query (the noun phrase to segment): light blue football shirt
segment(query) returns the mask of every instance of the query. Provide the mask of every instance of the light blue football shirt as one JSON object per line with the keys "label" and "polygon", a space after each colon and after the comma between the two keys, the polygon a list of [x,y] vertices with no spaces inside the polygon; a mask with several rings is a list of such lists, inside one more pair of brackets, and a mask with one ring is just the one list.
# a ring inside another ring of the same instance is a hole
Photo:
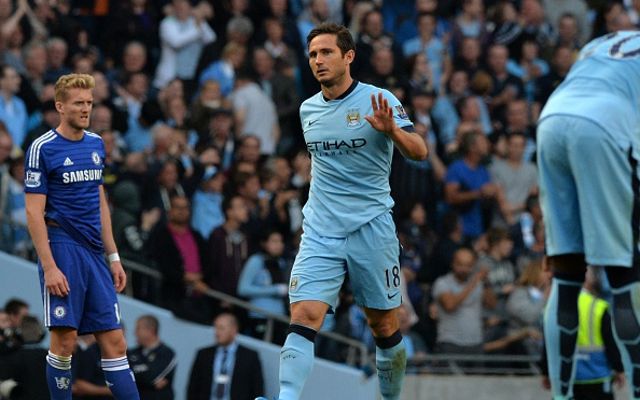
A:
{"label": "light blue football shirt", "polygon": [[77,141],[71,141],[62,136],[55,130],[51,130],[34,141],[28,149],[26,156],[24,189],[26,193],[41,193],[47,196],[45,208],[46,218],[54,220],[77,242],[96,252],[102,252],[99,186],[103,184],[103,173],[105,154],[104,143],[98,135],[85,131],[83,138]]}
{"label": "light blue football shirt", "polygon": [[374,115],[370,95],[382,92],[392,108],[396,125],[408,131],[413,131],[413,126],[399,100],[388,91],[374,86],[355,81],[339,99],[327,100],[320,92],[306,100],[300,107],[300,115],[306,144],[312,160],[312,176],[309,198],[303,209],[304,217],[313,229],[321,235],[331,237],[345,237],[392,208],[394,203],[390,195],[389,177],[394,144],[385,134],[374,130],[364,117]]}
{"label": "light blue football shirt", "polygon": [[590,120],[602,127],[624,150],[633,145],[636,159],[640,158],[640,31],[622,31],[596,38],[584,46],[564,82],[555,90],[541,113],[540,121],[551,115],[568,115],[577,116]]}

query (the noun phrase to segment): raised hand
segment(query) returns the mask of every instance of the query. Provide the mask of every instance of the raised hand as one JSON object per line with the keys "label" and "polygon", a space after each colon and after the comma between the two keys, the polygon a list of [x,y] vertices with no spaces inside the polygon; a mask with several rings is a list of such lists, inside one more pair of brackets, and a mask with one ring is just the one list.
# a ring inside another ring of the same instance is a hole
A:
{"label": "raised hand", "polygon": [[376,100],[376,94],[371,95],[372,106],[373,110],[373,116],[363,116],[371,125],[376,130],[382,132],[388,135],[392,133],[396,127],[396,124],[393,117],[393,109],[389,105],[388,101],[383,96],[382,92],[379,92]]}

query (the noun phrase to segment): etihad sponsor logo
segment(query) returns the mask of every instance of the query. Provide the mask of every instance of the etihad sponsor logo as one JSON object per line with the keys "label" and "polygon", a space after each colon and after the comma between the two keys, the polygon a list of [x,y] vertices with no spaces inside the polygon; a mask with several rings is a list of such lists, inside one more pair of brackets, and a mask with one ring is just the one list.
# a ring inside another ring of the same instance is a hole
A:
{"label": "etihad sponsor logo", "polygon": [[307,148],[309,152],[318,155],[333,155],[354,154],[359,149],[365,146],[367,143],[366,139],[362,138],[354,138],[356,139],[344,140],[331,140],[307,142]]}
{"label": "etihad sponsor logo", "polygon": [[62,179],[64,184],[80,182],[95,181],[102,179],[102,169],[92,169],[88,170],[81,170],[69,172],[62,173]]}
{"label": "etihad sponsor logo", "polygon": [[355,149],[360,148],[365,146],[367,142],[365,138],[355,138],[348,140],[327,140],[323,141],[307,142],[307,146],[310,151],[323,151],[340,150]]}

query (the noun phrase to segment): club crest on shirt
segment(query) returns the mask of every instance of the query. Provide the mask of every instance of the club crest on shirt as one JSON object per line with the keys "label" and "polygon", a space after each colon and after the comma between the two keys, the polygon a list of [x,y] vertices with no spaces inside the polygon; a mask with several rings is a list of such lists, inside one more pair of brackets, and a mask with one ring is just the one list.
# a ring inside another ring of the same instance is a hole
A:
{"label": "club crest on shirt", "polygon": [[290,290],[291,292],[295,291],[298,287],[298,276],[295,276],[295,275],[291,277],[290,284]]}
{"label": "club crest on shirt", "polygon": [[356,107],[355,108],[351,108],[347,109],[347,115],[346,120],[347,124],[347,128],[355,128],[360,126],[362,122],[361,120],[361,116],[360,109]]}
{"label": "club crest on shirt", "polygon": [[91,156],[93,161],[95,165],[100,165],[101,163],[101,159],[98,153],[97,152],[93,152]]}
{"label": "club crest on shirt", "polygon": [[41,173],[39,172],[28,170],[25,175],[25,186],[31,188],[35,188],[40,186],[41,184]]}
{"label": "club crest on shirt", "polygon": [[398,112],[399,117],[404,120],[408,120],[409,118],[407,114],[402,105],[396,105],[395,107]]}

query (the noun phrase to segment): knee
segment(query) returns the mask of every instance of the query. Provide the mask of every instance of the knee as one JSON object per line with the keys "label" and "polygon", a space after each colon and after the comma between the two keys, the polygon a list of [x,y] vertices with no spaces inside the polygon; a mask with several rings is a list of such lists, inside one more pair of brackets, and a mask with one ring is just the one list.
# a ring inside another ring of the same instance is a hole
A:
{"label": "knee", "polygon": [[308,302],[304,301],[302,302],[292,304],[291,309],[291,323],[311,328],[316,330],[319,330],[322,325],[325,316],[328,309],[328,305],[320,302]]}
{"label": "knee", "polygon": [[126,354],[127,344],[123,334],[111,334],[102,337],[98,340],[100,347],[102,358],[108,359],[119,358],[127,355]]}
{"label": "knee", "polygon": [[75,348],[77,337],[76,331],[67,331],[55,329],[52,329],[50,335],[51,336],[50,343],[50,351],[55,355],[63,357],[67,357],[71,356]]}
{"label": "knee", "polygon": [[375,338],[385,338],[389,337],[395,333],[399,328],[399,324],[397,320],[393,318],[391,314],[389,314],[382,318],[372,317],[368,317],[367,321],[370,328]]}

